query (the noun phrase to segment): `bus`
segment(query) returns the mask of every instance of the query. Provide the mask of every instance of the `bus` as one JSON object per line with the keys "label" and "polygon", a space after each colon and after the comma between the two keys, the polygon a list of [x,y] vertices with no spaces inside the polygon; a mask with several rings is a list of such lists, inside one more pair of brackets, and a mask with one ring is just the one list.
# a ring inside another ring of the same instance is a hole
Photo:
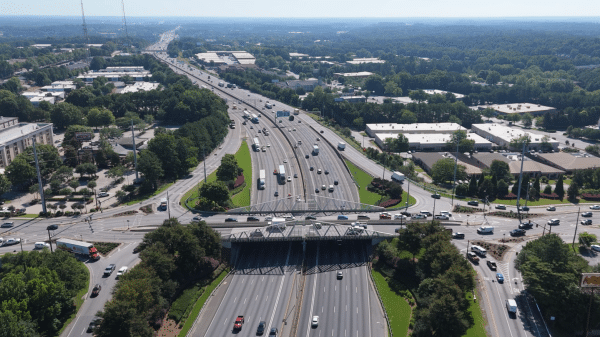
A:
{"label": "bus", "polygon": [[285,169],[284,165],[280,165],[279,168],[278,174],[278,179],[280,184],[285,184],[286,182]]}
{"label": "bus", "polygon": [[260,145],[259,140],[258,138],[254,138],[253,141],[253,147],[254,151],[260,151]]}

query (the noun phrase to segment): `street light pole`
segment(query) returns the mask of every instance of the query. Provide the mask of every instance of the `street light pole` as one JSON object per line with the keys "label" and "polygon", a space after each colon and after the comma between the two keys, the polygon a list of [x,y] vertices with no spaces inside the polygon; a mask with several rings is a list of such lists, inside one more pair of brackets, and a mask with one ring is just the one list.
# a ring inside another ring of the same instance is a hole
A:
{"label": "street light pole", "polygon": [[128,230],[129,232],[130,226],[130,220],[127,220]]}
{"label": "street light pole", "polygon": [[453,182],[452,201],[452,207],[453,205],[454,197],[455,193],[456,181],[457,168],[457,164],[459,148],[459,144],[458,137],[456,138],[457,142],[455,160],[454,177]]}

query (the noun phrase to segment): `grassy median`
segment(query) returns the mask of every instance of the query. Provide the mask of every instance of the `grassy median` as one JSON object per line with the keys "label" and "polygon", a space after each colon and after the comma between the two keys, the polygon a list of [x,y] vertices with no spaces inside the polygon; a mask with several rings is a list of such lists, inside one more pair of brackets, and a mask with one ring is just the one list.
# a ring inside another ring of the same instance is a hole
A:
{"label": "grassy median", "polygon": [[236,152],[235,157],[237,161],[239,167],[243,169],[244,180],[246,184],[242,191],[236,194],[231,198],[234,205],[238,207],[249,206],[250,204],[250,199],[252,184],[252,165],[250,152],[246,141],[244,140],[241,145],[240,149]]}

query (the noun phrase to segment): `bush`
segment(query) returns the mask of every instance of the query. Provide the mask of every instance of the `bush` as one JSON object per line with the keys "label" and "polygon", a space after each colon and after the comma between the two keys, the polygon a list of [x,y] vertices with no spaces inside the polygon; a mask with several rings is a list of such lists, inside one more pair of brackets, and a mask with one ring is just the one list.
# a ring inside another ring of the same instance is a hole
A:
{"label": "bush", "polygon": [[185,290],[183,292],[173,303],[169,311],[169,318],[174,320],[178,323],[180,322],[188,308],[192,306],[200,295],[203,293],[204,288],[201,287],[199,282],[192,287]]}
{"label": "bush", "polygon": [[236,179],[233,185],[233,189],[235,189],[244,184],[244,176],[245,175],[241,174]]}
{"label": "bush", "polygon": [[64,188],[60,190],[58,194],[61,195],[71,195],[73,192],[73,190],[69,188]]}
{"label": "bush", "polygon": [[60,211],[60,210],[56,212],[55,215],[57,217],[59,217],[63,215],[63,211]]}
{"label": "bush", "polygon": [[135,191],[136,187],[133,185],[123,185],[122,188],[123,191],[127,192],[131,192]]}
{"label": "bush", "polygon": [[386,208],[394,206],[400,203],[401,201],[401,199],[390,199],[388,200],[383,202],[378,205],[381,207],[382,207]]}
{"label": "bush", "polygon": [[581,196],[583,199],[592,201],[596,201],[600,200],[600,194],[582,193]]}
{"label": "bush", "polygon": [[559,195],[555,193],[546,194],[548,193],[540,193],[540,198],[542,198],[556,200],[560,199]]}
{"label": "bush", "polygon": [[94,242],[94,245],[98,251],[99,252],[104,255],[106,255],[119,246],[119,243],[107,242]]}

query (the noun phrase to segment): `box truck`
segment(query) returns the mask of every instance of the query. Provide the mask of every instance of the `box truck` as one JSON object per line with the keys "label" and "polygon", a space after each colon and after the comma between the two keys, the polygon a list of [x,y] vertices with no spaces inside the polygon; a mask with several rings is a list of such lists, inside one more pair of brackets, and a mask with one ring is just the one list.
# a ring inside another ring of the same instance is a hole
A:
{"label": "box truck", "polygon": [[100,258],[100,256],[97,250],[92,243],[85,242],[67,239],[58,239],[56,242],[57,249],[61,249],[72,253],[85,255],[92,259],[96,260]]}
{"label": "box truck", "polygon": [[396,181],[399,182],[403,182],[405,179],[405,175],[397,171],[392,173],[391,179]]}
{"label": "box truck", "polygon": [[259,189],[265,189],[265,184],[266,174],[264,169],[262,170],[260,170],[258,186]]}
{"label": "box truck", "polygon": [[346,145],[344,142],[339,142],[338,145],[338,149],[343,151],[345,149]]}

